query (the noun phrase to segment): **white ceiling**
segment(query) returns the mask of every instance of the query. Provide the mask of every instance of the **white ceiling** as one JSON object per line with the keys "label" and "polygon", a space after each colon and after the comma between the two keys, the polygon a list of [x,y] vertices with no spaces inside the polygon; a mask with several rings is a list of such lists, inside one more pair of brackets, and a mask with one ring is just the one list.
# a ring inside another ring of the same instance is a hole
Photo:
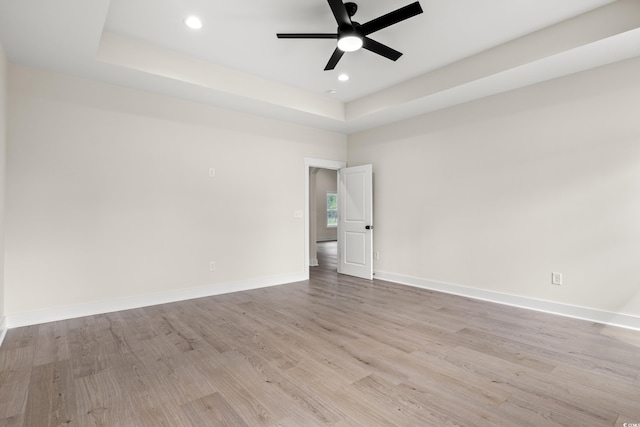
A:
{"label": "white ceiling", "polygon": [[[326,0],[249,0],[230,2],[193,0],[1,0],[0,5],[0,39],[11,62],[48,69],[313,126],[350,133],[523,86],[640,55],[640,0],[420,0],[424,13],[370,35],[374,39],[405,53],[396,63],[365,50],[345,54],[334,71],[322,71],[335,47],[335,40],[277,40],[276,32],[336,32],[336,25]],[[412,2],[413,0],[360,0],[354,20],[363,23]],[[205,25],[200,31],[191,30],[183,24],[184,17],[197,14]],[[344,72],[352,78],[346,83],[338,82],[337,75]]]}

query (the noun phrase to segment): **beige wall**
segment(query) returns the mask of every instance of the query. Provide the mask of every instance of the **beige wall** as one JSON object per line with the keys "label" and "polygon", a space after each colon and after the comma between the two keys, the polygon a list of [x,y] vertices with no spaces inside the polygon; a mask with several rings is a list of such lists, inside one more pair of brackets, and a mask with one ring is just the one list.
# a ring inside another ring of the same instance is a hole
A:
{"label": "beige wall", "polygon": [[[9,136],[7,158],[6,306],[8,315],[59,307],[176,290],[205,285],[304,273],[304,219],[294,217],[294,211],[304,209],[304,157],[346,160],[346,136],[284,123],[144,92],[13,65],[9,65]],[[209,272],[209,261],[216,261],[216,271]],[[209,177],[209,168],[215,168],[215,178]]]}
{"label": "beige wall", "polygon": [[[6,272],[0,307],[7,315],[87,303],[302,272],[304,268],[304,221],[292,214],[304,208],[304,157],[346,160],[347,137],[175,99],[10,64],[9,75],[6,204]],[[497,96],[348,137],[348,164],[374,164],[375,250],[380,252],[375,271],[463,285],[478,289],[640,316],[640,158],[640,62],[639,58]],[[553,270],[564,274],[563,286],[549,284]],[[209,261],[216,261],[216,271],[209,272]],[[0,109],[8,97],[0,91]],[[207,175],[215,167],[215,178]]]}
{"label": "beige wall", "polygon": [[[6,138],[6,115],[7,93],[7,63],[5,53],[2,45],[0,42],[0,327],[1,327],[5,312],[4,295],[5,297],[4,274],[4,204],[5,182],[5,160]],[[0,336],[2,332],[0,329]]]}
{"label": "beige wall", "polygon": [[316,227],[317,231],[316,236],[316,240],[318,241],[337,240],[337,229],[334,227],[330,228],[326,226],[326,196],[327,192],[337,193],[337,172],[332,170],[320,169],[316,175],[316,220]]}
{"label": "beige wall", "polygon": [[[640,59],[635,59],[496,96],[349,137],[348,165],[374,164],[375,249],[381,253],[374,270],[415,278],[450,283],[507,294],[618,313],[640,316]],[[552,272],[563,272],[564,285],[556,287],[550,284]]]}

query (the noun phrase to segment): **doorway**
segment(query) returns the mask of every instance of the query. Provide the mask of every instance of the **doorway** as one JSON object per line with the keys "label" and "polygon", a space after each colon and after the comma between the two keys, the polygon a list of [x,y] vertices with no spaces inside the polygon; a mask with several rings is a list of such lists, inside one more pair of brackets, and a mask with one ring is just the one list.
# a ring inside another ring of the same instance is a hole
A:
{"label": "doorway", "polygon": [[[312,258],[310,255],[312,250],[317,254],[316,247],[316,237],[312,239],[311,224],[311,216],[316,213],[311,211],[311,184],[312,176],[311,174],[314,169],[322,169],[332,171],[337,175],[337,171],[346,167],[346,162],[340,161],[335,161],[320,159],[305,158],[305,245],[305,270],[307,278],[309,277],[309,270]],[[339,246],[339,236],[336,236],[337,241],[336,248]],[[313,259],[317,263],[317,255]],[[317,202],[314,204],[317,206]]]}
{"label": "doorway", "polygon": [[338,229],[338,171],[321,168],[310,168],[309,185],[309,192],[310,196],[308,209],[310,214],[309,233],[310,237],[309,256],[310,267],[325,266],[321,264],[322,259],[319,255],[319,245],[328,242],[334,242],[337,251]]}

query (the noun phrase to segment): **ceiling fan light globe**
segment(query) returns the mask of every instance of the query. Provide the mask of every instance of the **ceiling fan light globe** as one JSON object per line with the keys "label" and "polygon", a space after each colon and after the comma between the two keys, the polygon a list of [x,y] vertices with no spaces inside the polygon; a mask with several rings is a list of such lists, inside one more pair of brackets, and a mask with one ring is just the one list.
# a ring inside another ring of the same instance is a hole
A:
{"label": "ceiling fan light globe", "polygon": [[361,48],[363,44],[363,41],[361,37],[351,35],[349,36],[341,37],[338,41],[338,48],[345,52],[352,52],[357,50]]}

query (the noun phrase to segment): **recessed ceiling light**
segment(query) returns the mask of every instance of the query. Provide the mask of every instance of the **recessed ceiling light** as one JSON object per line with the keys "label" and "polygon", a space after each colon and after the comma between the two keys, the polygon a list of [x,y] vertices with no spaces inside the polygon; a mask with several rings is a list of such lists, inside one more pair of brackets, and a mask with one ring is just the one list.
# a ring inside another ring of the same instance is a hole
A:
{"label": "recessed ceiling light", "polygon": [[338,76],[338,80],[344,82],[348,81],[349,79],[349,75],[345,74],[341,74]]}
{"label": "recessed ceiling light", "polygon": [[199,17],[193,16],[188,16],[184,21],[187,26],[192,29],[198,29],[202,28],[202,22]]}

